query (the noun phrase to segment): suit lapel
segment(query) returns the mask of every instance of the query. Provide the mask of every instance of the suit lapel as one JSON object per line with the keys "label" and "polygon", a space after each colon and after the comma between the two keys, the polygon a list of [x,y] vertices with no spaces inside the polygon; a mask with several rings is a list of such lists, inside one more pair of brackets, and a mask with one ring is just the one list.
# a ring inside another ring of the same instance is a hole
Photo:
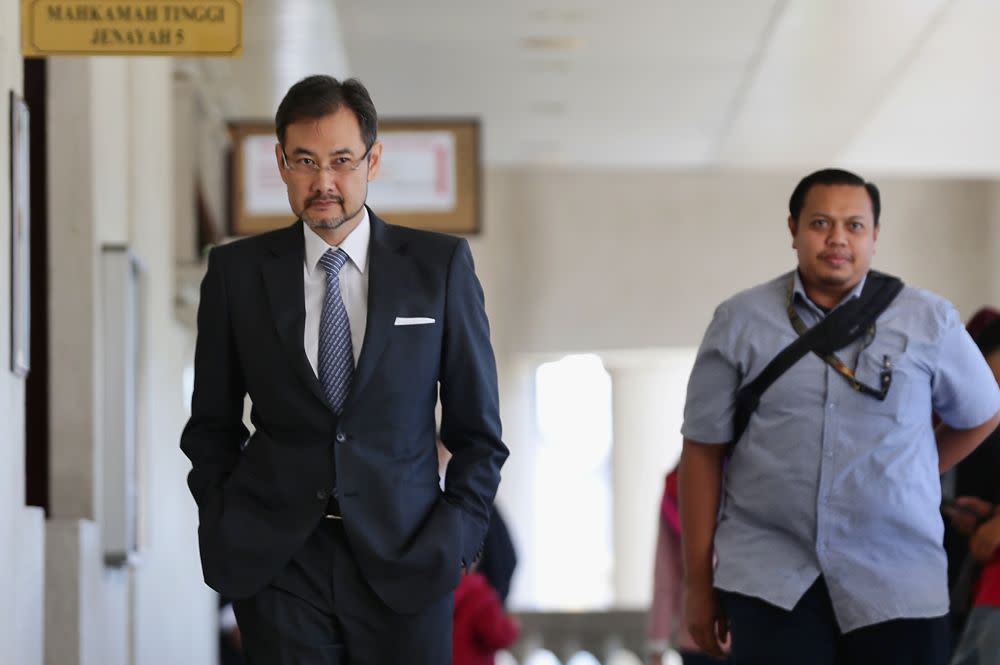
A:
{"label": "suit lapel", "polygon": [[266,257],[262,266],[263,279],[273,319],[284,350],[293,369],[323,404],[329,406],[321,385],[308,361],[304,347],[304,334],[305,316],[303,271],[304,257],[304,244],[302,222],[300,221],[275,236],[270,248],[270,256]]}
{"label": "suit lapel", "polygon": [[365,337],[349,396],[348,403],[361,392],[374,373],[394,325],[394,320],[400,304],[406,298],[407,286],[412,267],[401,251],[403,247],[394,242],[391,231],[383,221],[374,215],[369,208],[371,231],[369,265],[368,310]]}

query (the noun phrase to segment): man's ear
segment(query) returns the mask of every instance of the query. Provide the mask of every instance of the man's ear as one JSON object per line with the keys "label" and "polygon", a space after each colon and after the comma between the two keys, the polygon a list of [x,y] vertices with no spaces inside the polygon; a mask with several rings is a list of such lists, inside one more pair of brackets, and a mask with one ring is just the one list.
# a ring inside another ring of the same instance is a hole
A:
{"label": "man's ear", "polygon": [[798,224],[796,219],[790,215],[788,218],[788,227],[792,237],[792,248],[797,249],[796,239],[798,227]]}
{"label": "man's ear", "polygon": [[283,148],[280,143],[275,143],[275,155],[279,174],[281,178],[286,185],[288,184],[286,170],[284,167]]}
{"label": "man's ear", "polygon": [[380,141],[376,141],[372,146],[368,159],[369,164],[367,180],[370,182],[376,178],[380,170],[381,158],[383,147],[383,143]]}

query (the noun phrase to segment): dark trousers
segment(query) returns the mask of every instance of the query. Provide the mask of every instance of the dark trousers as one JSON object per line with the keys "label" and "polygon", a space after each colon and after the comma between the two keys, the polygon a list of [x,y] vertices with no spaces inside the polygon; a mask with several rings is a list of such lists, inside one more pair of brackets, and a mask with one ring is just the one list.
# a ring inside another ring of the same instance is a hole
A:
{"label": "dark trousers", "polygon": [[270,584],[252,597],[234,602],[234,609],[241,632],[247,665],[384,665],[390,663],[413,663],[423,665],[451,665],[453,595],[449,594],[417,614],[399,614],[386,607],[364,580],[346,540],[341,520],[324,520],[299,552]]}
{"label": "dark trousers", "polygon": [[760,599],[730,592],[721,592],[723,605],[730,621],[732,648],[729,661],[734,665],[946,665],[950,654],[950,631],[947,616],[928,619],[901,619],[884,622],[843,633],[839,630],[825,581],[820,577],[791,611],[783,610]]}

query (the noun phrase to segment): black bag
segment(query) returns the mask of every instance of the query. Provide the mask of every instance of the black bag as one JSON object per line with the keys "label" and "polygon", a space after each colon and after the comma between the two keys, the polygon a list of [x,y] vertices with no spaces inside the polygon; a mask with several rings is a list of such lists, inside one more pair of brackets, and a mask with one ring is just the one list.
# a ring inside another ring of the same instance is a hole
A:
{"label": "black bag", "polygon": [[755,379],[741,388],[737,393],[734,414],[733,445],[740,440],[761,397],[768,387],[801,358],[811,351],[822,357],[833,353],[858,339],[876,320],[903,288],[903,282],[896,277],[870,270],[860,295],[833,310],[819,323],[811,328],[782,350]]}

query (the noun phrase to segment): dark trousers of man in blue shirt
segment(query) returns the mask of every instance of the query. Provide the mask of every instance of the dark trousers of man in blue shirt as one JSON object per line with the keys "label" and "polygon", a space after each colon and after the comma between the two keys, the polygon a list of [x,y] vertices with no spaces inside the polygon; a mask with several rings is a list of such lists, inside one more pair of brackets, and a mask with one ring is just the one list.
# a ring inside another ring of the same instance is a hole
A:
{"label": "dark trousers of man in blue shirt", "polygon": [[732,592],[722,592],[722,602],[729,620],[733,646],[729,661],[732,665],[946,665],[950,656],[952,641],[947,617],[920,619],[899,619],[871,625],[845,633],[840,632],[826,585],[821,575],[790,612],[759,599]]}

